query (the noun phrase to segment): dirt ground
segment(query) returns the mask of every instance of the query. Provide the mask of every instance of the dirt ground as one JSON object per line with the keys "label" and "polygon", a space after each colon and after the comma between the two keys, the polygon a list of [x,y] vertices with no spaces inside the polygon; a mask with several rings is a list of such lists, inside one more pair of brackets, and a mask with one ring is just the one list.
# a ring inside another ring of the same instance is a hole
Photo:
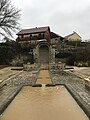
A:
{"label": "dirt ground", "polygon": [[15,70],[11,70],[12,67],[6,67],[2,69],[0,69],[0,83],[4,80],[5,80],[19,73],[20,72],[22,71]]}
{"label": "dirt ground", "polygon": [[76,66],[72,67],[75,69],[72,69],[68,70],[77,75],[78,75],[83,78],[88,78],[90,81],[90,67],[74,67]]}

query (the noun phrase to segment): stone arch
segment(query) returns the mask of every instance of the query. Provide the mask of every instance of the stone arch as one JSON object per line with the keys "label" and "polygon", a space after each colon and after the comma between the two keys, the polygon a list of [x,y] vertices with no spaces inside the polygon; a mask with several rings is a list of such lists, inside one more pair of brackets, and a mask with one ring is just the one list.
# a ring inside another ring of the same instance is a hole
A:
{"label": "stone arch", "polygon": [[38,59],[40,64],[49,63],[49,61],[50,57],[49,59],[50,55],[49,56],[50,52],[50,47],[48,43],[42,43],[38,45],[38,55],[39,59]]}

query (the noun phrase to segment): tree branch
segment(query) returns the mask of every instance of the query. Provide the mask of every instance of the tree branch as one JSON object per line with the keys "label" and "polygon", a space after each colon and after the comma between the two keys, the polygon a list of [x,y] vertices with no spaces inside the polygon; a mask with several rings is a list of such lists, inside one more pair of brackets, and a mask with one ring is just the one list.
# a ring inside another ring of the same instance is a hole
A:
{"label": "tree branch", "polygon": [[[12,32],[15,32],[18,28],[19,30],[19,26],[20,24],[18,22],[18,21],[20,18],[20,10],[16,9],[15,7],[11,5],[11,1],[9,0],[0,0],[0,28],[3,30],[0,30],[0,35],[4,36],[7,35],[12,36]],[[4,32],[6,33],[3,33]]]}

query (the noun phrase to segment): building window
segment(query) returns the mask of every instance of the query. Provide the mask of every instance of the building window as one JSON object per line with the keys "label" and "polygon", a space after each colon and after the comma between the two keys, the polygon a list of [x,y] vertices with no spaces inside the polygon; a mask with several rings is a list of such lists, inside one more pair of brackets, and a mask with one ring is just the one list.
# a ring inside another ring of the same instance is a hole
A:
{"label": "building window", "polygon": [[21,38],[23,38],[23,35],[21,35]]}

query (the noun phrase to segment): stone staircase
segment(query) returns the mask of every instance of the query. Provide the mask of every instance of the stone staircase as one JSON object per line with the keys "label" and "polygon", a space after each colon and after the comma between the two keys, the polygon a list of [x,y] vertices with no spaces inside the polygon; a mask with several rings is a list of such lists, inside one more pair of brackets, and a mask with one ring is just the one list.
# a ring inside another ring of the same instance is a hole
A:
{"label": "stone staircase", "polygon": [[47,64],[41,64],[40,66],[40,70],[48,70],[49,68],[49,64],[45,63]]}

